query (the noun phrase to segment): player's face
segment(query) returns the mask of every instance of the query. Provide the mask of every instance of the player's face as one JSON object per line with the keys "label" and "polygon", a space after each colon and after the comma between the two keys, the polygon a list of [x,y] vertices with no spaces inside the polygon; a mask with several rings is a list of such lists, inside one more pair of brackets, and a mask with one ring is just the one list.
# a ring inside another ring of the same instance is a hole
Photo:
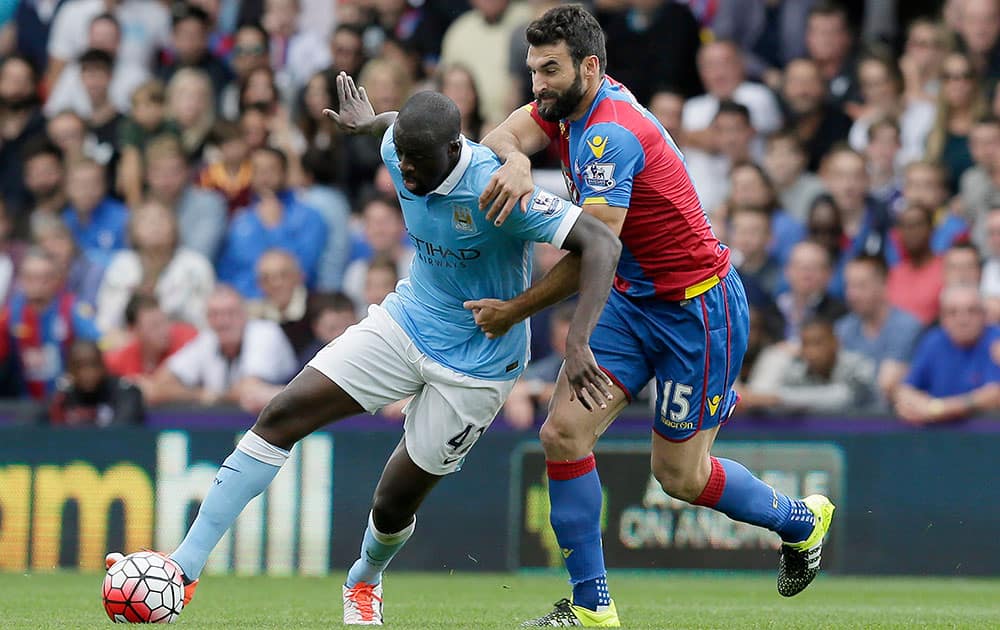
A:
{"label": "player's face", "polygon": [[435,189],[446,178],[453,159],[457,157],[461,146],[458,140],[441,147],[428,146],[426,142],[418,142],[404,133],[400,133],[397,127],[396,144],[397,154],[400,160],[399,165],[404,186],[409,192],[423,196]]}
{"label": "player's face", "polygon": [[557,44],[528,48],[527,64],[532,77],[532,88],[536,101],[539,114],[544,120],[555,122],[569,117],[576,109],[585,94],[580,68],[572,59],[564,41]]}

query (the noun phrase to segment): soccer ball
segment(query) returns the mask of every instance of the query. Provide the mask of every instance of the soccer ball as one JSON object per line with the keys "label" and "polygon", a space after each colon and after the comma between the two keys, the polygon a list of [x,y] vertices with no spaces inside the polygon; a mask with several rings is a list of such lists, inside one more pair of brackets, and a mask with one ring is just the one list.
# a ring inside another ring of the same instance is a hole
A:
{"label": "soccer ball", "polygon": [[105,610],[111,620],[117,623],[173,623],[178,617],[183,607],[184,586],[181,572],[175,563],[157,553],[145,551],[127,555],[109,568],[103,582],[102,597]]}

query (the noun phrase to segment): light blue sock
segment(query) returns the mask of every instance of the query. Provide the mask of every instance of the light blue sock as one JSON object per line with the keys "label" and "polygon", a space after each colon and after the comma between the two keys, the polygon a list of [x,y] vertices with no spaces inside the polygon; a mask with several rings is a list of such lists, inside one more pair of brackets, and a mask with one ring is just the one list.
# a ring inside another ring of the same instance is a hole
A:
{"label": "light blue sock", "polygon": [[359,559],[354,563],[349,571],[345,585],[349,588],[353,588],[359,582],[375,585],[381,582],[383,572],[390,562],[410,537],[415,529],[416,516],[411,524],[397,533],[387,534],[378,531],[375,527],[371,513],[363,540]]}
{"label": "light blue sock", "polygon": [[288,452],[267,442],[249,430],[240,441],[236,449],[223,463],[189,531],[179,546],[170,556],[181,568],[188,581],[198,579],[211,552],[248,503],[267,488],[288,456]]}

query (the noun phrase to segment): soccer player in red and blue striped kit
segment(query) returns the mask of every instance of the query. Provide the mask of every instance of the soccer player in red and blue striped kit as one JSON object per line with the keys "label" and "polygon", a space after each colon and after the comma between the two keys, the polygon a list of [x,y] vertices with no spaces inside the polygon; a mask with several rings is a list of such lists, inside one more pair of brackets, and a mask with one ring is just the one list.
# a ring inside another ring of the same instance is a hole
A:
{"label": "soccer player in red and blue striped kit", "polygon": [[[528,62],[536,101],[514,113],[483,140],[504,162],[480,200],[490,219],[502,222],[532,189],[527,156],[555,142],[561,156],[565,178],[575,202],[619,233],[623,246],[614,287],[590,343],[596,359],[612,383],[613,396],[606,408],[589,411],[574,400],[585,393],[572,390],[562,375],[540,435],[546,453],[552,525],[563,552],[573,589],[572,600],[560,600],[551,612],[523,625],[617,627],[620,622],[606,580],[600,531],[602,494],[592,449],[603,430],[651,378],[657,379],[657,412],[652,423],[652,471],[667,494],[721,511],[731,518],[777,531],[783,542],[779,562],[778,591],[791,596],[805,588],[818,572],[821,548],[835,507],[825,496],[790,499],[756,478],[741,464],[709,454],[720,425],[730,416],[739,398],[733,389],[747,345],[748,309],[741,281],[729,261],[729,251],[715,236],[686,171],[682,154],[664,129],[623,86],[604,74],[606,60],[604,36],[596,20],[579,4],[555,7],[527,27]],[[478,300],[470,304],[481,327],[490,335],[501,335],[514,323],[574,293],[578,284],[579,259],[568,255],[532,288],[512,300]]]}

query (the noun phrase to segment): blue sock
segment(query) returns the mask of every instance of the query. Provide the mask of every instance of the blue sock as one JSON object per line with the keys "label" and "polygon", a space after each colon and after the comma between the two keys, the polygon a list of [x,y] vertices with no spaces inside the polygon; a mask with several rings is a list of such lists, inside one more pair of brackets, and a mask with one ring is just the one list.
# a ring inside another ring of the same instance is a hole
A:
{"label": "blue sock", "polygon": [[709,480],[703,492],[693,503],[713,508],[735,520],[763,527],[778,533],[784,542],[799,542],[805,540],[812,533],[815,523],[814,516],[801,500],[792,499],[778,492],[757,478],[752,473],[739,463],[728,459],[711,457],[712,468]]}
{"label": "blue sock", "polygon": [[593,454],[583,459],[571,462],[547,462],[549,495],[550,499],[550,521],[562,551],[573,588],[573,603],[593,610],[610,604],[610,596],[607,587],[600,528],[600,520],[603,496]]}
{"label": "blue sock", "polygon": [[200,507],[198,515],[184,539],[178,547],[170,556],[181,568],[186,578],[191,581],[198,579],[211,552],[250,500],[265,490],[280,469],[281,465],[288,456],[288,452],[270,444],[249,430],[241,440],[236,449],[223,463],[210,489]]}
{"label": "blue sock", "polygon": [[386,534],[378,531],[375,527],[371,513],[362,543],[360,557],[352,566],[349,571],[345,586],[352,588],[359,582],[375,585],[381,582],[383,572],[393,558],[411,536],[415,528],[416,517],[406,528],[396,533]]}

